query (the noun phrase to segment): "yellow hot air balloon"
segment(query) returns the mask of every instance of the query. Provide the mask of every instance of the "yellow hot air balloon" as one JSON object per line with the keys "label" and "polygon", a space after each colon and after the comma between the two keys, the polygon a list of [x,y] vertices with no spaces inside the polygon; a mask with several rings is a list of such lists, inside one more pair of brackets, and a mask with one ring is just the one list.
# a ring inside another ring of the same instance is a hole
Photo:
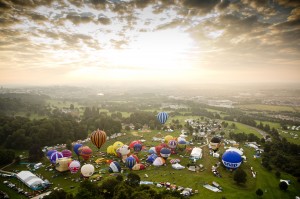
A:
{"label": "yellow hot air balloon", "polygon": [[122,142],[118,141],[114,143],[113,146],[114,150],[116,151],[116,150],[124,145]]}
{"label": "yellow hot air balloon", "polygon": [[117,155],[115,150],[114,149],[113,145],[110,145],[107,149],[107,154]]}
{"label": "yellow hot air balloon", "polygon": [[102,145],[106,142],[107,137],[105,132],[98,129],[95,131],[93,131],[90,137],[92,143],[99,149],[100,149]]}
{"label": "yellow hot air balloon", "polygon": [[164,140],[165,138],[165,143],[169,143],[169,141],[173,139],[173,136],[169,135],[165,136]]}

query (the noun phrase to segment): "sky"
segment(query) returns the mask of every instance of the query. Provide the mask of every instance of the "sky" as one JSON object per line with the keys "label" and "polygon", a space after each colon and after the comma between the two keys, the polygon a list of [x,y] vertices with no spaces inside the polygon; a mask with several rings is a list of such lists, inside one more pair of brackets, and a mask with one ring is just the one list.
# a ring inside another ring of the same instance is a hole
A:
{"label": "sky", "polygon": [[294,0],[0,0],[0,85],[99,85],[103,84],[170,85],[182,85],[216,83],[222,84],[231,83],[235,84],[252,83],[300,83],[300,0]]}

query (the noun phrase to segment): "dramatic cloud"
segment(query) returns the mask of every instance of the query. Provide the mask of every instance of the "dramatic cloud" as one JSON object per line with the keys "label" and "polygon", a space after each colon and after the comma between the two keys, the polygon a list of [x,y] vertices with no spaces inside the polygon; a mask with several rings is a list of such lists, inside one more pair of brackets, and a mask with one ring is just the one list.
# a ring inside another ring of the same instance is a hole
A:
{"label": "dramatic cloud", "polygon": [[[135,80],[144,82],[162,80],[169,81],[174,83],[179,82],[220,81],[252,81],[251,75],[244,78],[230,77],[230,74],[241,75],[247,73],[255,75],[255,81],[265,81],[263,75],[266,71],[270,71],[270,81],[300,81],[300,67],[300,4],[298,0],[151,0],[0,0],[0,79],[2,84],[13,83],[19,79],[22,84],[30,81],[28,68],[35,76],[30,83],[39,82],[37,77],[42,77],[53,78],[53,75],[60,76],[56,79],[63,83],[82,82],[97,78],[100,73],[103,77],[101,81]],[[21,77],[8,77],[14,74]]]}

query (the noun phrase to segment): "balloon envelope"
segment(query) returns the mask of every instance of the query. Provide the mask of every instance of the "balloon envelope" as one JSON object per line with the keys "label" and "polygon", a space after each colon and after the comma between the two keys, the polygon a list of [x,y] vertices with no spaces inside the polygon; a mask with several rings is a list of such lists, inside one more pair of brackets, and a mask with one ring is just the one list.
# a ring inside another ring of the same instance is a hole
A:
{"label": "balloon envelope", "polygon": [[161,112],[159,113],[158,113],[157,117],[158,121],[162,124],[166,124],[164,123],[166,122],[168,118],[168,114],[165,112]]}
{"label": "balloon envelope", "polygon": [[156,153],[155,147],[151,147],[148,152],[149,154],[153,154]]}
{"label": "balloon envelope", "polygon": [[73,149],[77,156],[79,156],[79,152],[78,149],[84,145],[81,144],[75,144],[73,147]]}
{"label": "balloon envelope", "polygon": [[166,158],[168,158],[170,156],[171,152],[172,151],[168,148],[162,148],[160,152],[161,157]]}
{"label": "balloon envelope", "polygon": [[79,150],[80,156],[85,160],[87,160],[91,157],[92,153],[92,149],[91,149],[87,146],[82,146]]}
{"label": "balloon envelope", "polygon": [[53,154],[52,152],[50,159],[51,163],[55,164],[56,162],[59,158],[63,158],[63,154],[60,152],[54,152]]}
{"label": "balloon envelope", "polygon": [[132,154],[133,155],[129,155],[134,158],[135,158],[136,162],[136,163],[140,163],[140,161],[138,157],[136,155]]}
{"label": "balloon envelope", "polygon": [[132,169],[133,170],[144,170],[145,168],[146,167],[142,164],[135,164]]}
{"label": "balloon envelope", "polygon": [[49,160],[51,156],[54,152],[57,152],[57,150],[49,150],[49,152],[48,150],[46,155]]}
{"label": "balloon envelope", "polygon": [[72,156],[72,152],[71,151],[66,149],[65,151],[64,149],[61,153],[63,154],[63,157],[71,157]]}
{"label": "balloon envelope", "polygon": [[133,148],[135,152],[140,152],[142,148],[142,144],[136,143]]}
{"label": "balloon envelope", "polygon": [[125,162],[126,166],[130,169],[132,169],[132,168],[136,163],[136,159],[134,157],[130,156],[128,157],[127,157]]}
{"label": "balloon envelope", "polygon": [[86,164],[82,166],[81,169],[81,174],[85,177],[90,177],[92,174],[93,176],[93,174],[95,170],[94,166],[91,164]]}
{"label": "balloon envelope", "polygon": [[225,167],[227,167],[229,169],[234,169],[238,168],[241,164],[242,162],[242,158],[240,154],[238,152],[234,151],[227,151],[223,154],[222,159],[222,161]]}
{"label": "balloon envelope", "polygon": [[156,154],[152,154],[149,156],[148,157],[146,161],[147,162],[152,164],[154,161],[158,156]]}
{"label": "balloon envelope", "polygon": [[97,130],[92,132],[90,138],[92,143],[99,149],[100,149],[102,145],[106,142],[107,137],[105,132],[98,129]]}
{"label": "balloon envelope", "polygon": [[128,155],[130,153],[130,149],[128,145],[125,145],[121,146],[118,150],[118,152],[122,155],[120,156]]}
{"label": "balloon envelope", "polygon": [[174,136],[169,135],[165,136],[164,140],[165,138],[165,143],[167,143],[171,140],[175,138],[172,137]]}
{"label": "balloon envelope", "polygon": [[107,154],[116,155],[117,155],[115,149],[114,151],[113,145],[109,145],[111,146],[108,146],[107,150]]}
{"label": "balloon envelope", "polygon": [[80,162],[76,160],[72,160],[74,161],[70,162],[69,166],[68,166],[71,173],[73,174],[78,172],[80,168]]}
{"label": "balloon envelope", "polygon": [[141,144],[143,143],[139,140],[134,140],[136,141],[132,141],[129,146],[132,150],[134,146],[134,145],[138,143]]}
{"label": "balloon envelope", "polygon": [[125,144],[121,143],[123,142],[118,141],[114,143],[113,146],[114,150],[116,150]]}
{"label": "balloon envelope", "polygon": [[170,140],[168,143],[168,147],[172,149],[175,149],[177,145],[177,141],[175,140]]}
{"label": "balloon envelope", "polygon": [[109,170],[110,172],[117,173],[121,171],[121,168],[120,164],[116,161],[114,161],[110,163]]}
{"label": "balloon envelope", "polygon": [[165,164],[165,160],[161,157],[158,157],[154,160],[153,165],[156,166],[160,166],[164,164]]}

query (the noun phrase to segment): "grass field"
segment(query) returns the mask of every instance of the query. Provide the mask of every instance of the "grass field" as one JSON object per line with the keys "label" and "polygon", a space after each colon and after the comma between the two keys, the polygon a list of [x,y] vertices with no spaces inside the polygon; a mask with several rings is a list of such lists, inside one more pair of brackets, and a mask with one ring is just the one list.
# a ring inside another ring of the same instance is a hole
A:
{"label": "grass field", "polygon": [[[186,169],[180,170],[174,170],[169,162],[166,166],[157,167],[151,166],[142,171],[133,171],[141,176],[141,180],[156,182],[169,182],[180,186],[193,188],[199,190],[199,194],[193,196],[192,198],[220,198],[223,196],[227,198],[257,198],[255,191],[260,187],[264,192],[263,198],[293,198],[297,195],[300,195],[300,186],[294,177],[286,174],[282,174],[282,178],[292,180],[293,183],[289,187],[287,192],[280,191],[278,187],[279,181],[272,172],[265,170],[260,164],[260,159],[253,159],[254,150],[244,147],[244,153],[247,158],[247,162],[243,163],[241,167],[243,169],[247,172],[247,183],[242,186],[236,184],[233,180],[233,173],[222,167],[218,169],[222,176],[222,178],[215,177],[211,171],[211,166],[218,162],[220,160],[209,155],[208,146],[201,147],[204,151],[202,159],[197,161],[197,164],[203,164],[205,169],[203,172],[193,172]],[[54,170],[50,172],[45,170],[45,168],[41,168],[35,172],[55,184],[51,188],[58,187],[63,188],[65,191],[75,193],[79,183],[71,181],[73,179],[79,179],[80,174],[71,174],[68,172],[60,173]],[[107,147],[117,141],[121,141],[125,144],[129,145],[131,141],[141,139],[141,135],[146,141],[143,145],[148,146],[154,146],[159,144],[158,142],[150,141],[153,136],[157,135],[158,131],[146,132],[136,131],[133,133],[127,133],[127,135],[111,140],[109,140],[102,146],[100,151],[105,152]],[[212,180],[218,182],[223,188],[223,193],[214,193],[202,187],[204,183],[212,184]],[[179,158],[184,166],[190,161],[188,157],[182,157],[179,155],[185,155],[185,152],[180,152],[176,155],[172,155],[168,158]],[[110,176],[108,172],[108,165],[101,163],[100,168],[96,169],[95,174],[98,175],[101,168],[107,172],[102,174],[103,178]],[[94,146],[90,142],[85,143],[92,148],[94,152],[94,157],[89,161],[95,165],[93,161],[100,157],[95,146]],[[14,165],[7,169],[9,170],[26,170],[25,165]],[[0,183],[0,188],[10,194],[12,198],[16,198],[17,195]],[[138,153],[140,160],[144,162],[147,155],[147,150]],[[169,134],[176,137],[181,133],[177,131],[170,133],[160,131],[162,136],[165,136]],[[257,178],[251,177],[250,168],[252,166],[257,173]],[[104,158],[120,161],[119,158],[112,156],[107,156]],[[50,165],[49,161],[45,158],[42,162],[46,165]],[[123,175],[125,178],[129,170],[125,167]],[[224,149],[222,146],[219,151],[224,153]],[[144,177],[146,173],[149,177],[148,178]],[[75,186],[74,190],[69,186]],[[237,124],[236,123],[237,127],[242,127]],[[77,158],[74,153],[74,158]],[[1,178],[2,182],[5,179]],[[83,160],[80,161],[84,164]]]}
{"label": "grass field", "polygon": [[281,112],[285,111],[294,112],[299,111],[299,107],[283,106],[272,105],[256,104],[250,104],[246,105],[238,105],[237,107],[243,110],[251,110],[266,111]]}
{"label": "grass field", "polygon": [[261,138],[263,138],[263,136],[257,131],[252,128],[248,127],[248,126],[241,123],[235,122],[225,120],[223,121],[227,122],[229,127],[230,127],[232,123],[235,123],[235,127],[237,128],[233,129],[234,134],[235,133],[240,133],[245,132],[243,133],[248,134],[252,133],[258,137]]}

